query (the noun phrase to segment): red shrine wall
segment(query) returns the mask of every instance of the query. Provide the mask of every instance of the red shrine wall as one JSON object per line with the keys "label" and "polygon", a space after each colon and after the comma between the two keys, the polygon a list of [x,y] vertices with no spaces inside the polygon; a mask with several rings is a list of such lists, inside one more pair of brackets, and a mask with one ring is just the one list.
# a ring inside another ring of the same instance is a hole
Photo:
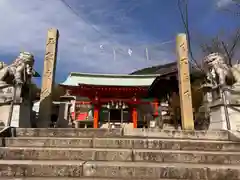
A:
{"label": "red shrine wall", "polygon": [[[75,109],[73,113],[72,111],[72,118],[78,121],[83,121],[87,120],[92,121],[94,120],[94,105],[92,105],[90,100],[86,98],[77,98],[75,105]],[[155,112],[154,105],[150,104],[142,104],[134,105],[135,109],[136,107],[137,124],[141,124],[145,121],[149,121],[154,119],[153,115]],[[103,127],[103,122],[108,122],[109,116],[109,111],[106,107],[106,105],[102,105],[99,109],[99,127]],[[132,111],[132,107],[133,106],[129,105],[129,108],[124,110],[123,111],[122,115],[123,123],[133,123]],[[114,121],[115,123],[121,121],[121,117],[117,117],[119,118],[114,120],[110,119],[111,124]]]}
{"label": "red shrine wall", "polygon": [[[122,118],[124,122],[133,123],[133,126],[136,128],[138,124],[140,124],[145,121],[153,120],[156,113],[158,111],[151,100],[145,101],[140,98],[142,97],[146,97],[147,92],[146,88],[107,88],[95,87],[83,86],[85,87],[69,88],[71,95],[81,95],[86,97],[77,97],[73,108],[71,113],[73,120],[80,121],[93,121],[94,126],[95,128],[100,127],[102,122],[109,122],[109,113],[113,114],[112,110],[107,109],[106,106],[112,101],[116,103],[122,102],[128,106],[128,108],[124,110],[118,120],[120,122]],[[115,91],[119,93],[121,94],[115,94]],[[121,109],[120,107],[115,109]]]}

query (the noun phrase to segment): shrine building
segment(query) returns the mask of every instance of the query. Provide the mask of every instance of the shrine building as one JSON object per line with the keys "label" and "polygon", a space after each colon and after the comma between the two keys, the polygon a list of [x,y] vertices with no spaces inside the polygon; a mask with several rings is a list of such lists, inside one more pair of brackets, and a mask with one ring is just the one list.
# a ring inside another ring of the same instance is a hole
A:
{"label": "shrine building", "polygon": [[153,120],[159,116],[159,102],[162,97],[158,96],[165,92],[169,92],[169,88],[171,84],[176,84],[176,73],[170,73],[174,76],[155,74],[136,75],[132,74],[130,75],[108,74],[96,74],[78,73],[72,72],[63,83],[60,84],[66,91],[69,97],[76,97],[72,102],[73,106],[71,111],[72,119],[88,127],[100,128],[105,126],[103,124],[113,125],[113,127],[122,126],[122,124],[127,124],[135,128],[142,127],[149,119]]}

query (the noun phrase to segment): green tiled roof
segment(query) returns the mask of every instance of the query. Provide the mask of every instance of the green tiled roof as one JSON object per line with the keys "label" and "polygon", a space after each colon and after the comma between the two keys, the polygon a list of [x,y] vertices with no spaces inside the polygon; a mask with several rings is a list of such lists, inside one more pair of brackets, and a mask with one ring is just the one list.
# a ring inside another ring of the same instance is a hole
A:
{"label": "green tiled roof", "polygon": [[73,71],[61,85],[68,86],[77,86],[82,84],[89,85],[109,86],[127,86],[131,87],[138,86],[151,86],[151,85],[158,75],[159,74],[143,75],[130,75],[110,74],[97,74],[79,73],[75,73]]}

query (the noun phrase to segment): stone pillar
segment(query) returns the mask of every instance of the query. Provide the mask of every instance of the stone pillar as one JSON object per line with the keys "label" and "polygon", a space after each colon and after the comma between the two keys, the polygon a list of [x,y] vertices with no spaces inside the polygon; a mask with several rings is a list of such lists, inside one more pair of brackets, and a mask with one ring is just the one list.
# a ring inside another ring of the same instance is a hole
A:
{"label": "stone pillar", "polygon": [[191,88],[189,71],[188,54],[187,39],[186,34],[179,34],[176,39],[177,43],[177,48],[176,46],[177,51],[178,65],[178,72],[179,88],[180,100],[181,114],[182,128],[185,130],[194,130],[194,126],[193,113],[192,105]]}
{"label": "stone pillar", "polygon": [[44,61],[44,68],[42,78],[42,84],[40,100],[39,119],[37,126],[43,128],[49,127],[51,120],[52,100],[52,92],[54,84],[55,73],[57,54],[57,50],[58,40],[59,34],[57,29],[52,28],[48,30],[46,46],[46,51]]}
{"label": "stone pillar", "polygon": [[153,120],[154,124],[151,123],[153,122],[149,123],[153,125],[153,127],[158,128],[162,127],[163,122],[162,121],[161,107],[160,106],[158,102],[158,99],[154,99],[153,103],[152,101],[153,111],[153,115],[154,119],[153,117],[154,121]]}
{"label": "stone pillar", "polygon": [[71,105],[67,102],[61,102],[59,106],[59,108],[58,119],[56,123],[56,127],[61,128],[68,128],[69,126],[69,105]]}

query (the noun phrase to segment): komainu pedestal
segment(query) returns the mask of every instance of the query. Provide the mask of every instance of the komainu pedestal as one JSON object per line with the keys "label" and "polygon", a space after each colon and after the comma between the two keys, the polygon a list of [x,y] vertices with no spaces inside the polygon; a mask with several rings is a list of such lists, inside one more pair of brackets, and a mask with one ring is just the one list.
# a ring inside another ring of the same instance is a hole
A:
{"label": "komainu pedestal", "polygon": [[[31,128],[32,126],[31,118],[32,108],[30,104],[25,102],[26,103],[17,104],[13,105],[12,113],[12,117],[10,122],[10,126],[15,127],[27,128]],[[9,118],[11,109],[11,105],[7,104],[8,105],[1,105],[0,108],[0,122],[5,126],[6,126]]]}
{"label": "komainu pedestal", "polygon": [[[237,104],[229,103],[226,107],[222,101],[218,101],[220,102],[216,103],[210,107],[210,122],[209,129],[218,130],[220,129],[225,130],[231,129],[232,130],[240,130],[240,108],[239,104]],[[228,122],[229,120],[229,124],[228,126]],[[228,127],[229,126],[231,127]]]}

